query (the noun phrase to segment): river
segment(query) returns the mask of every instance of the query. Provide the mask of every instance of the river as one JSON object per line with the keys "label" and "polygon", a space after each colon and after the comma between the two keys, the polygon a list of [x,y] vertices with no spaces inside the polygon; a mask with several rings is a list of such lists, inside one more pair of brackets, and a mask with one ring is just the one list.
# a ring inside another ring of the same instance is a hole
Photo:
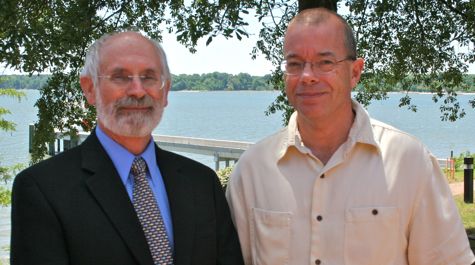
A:
{"label": "river", "polygon": [[[161,123],[152,133],[157,134],[250,142],[255,142],[281,129],[282,121],[280,114],[265,116],[264,112],[269,104],[277,97],[278,92],[169,92],[169,104],[166,109]],[[389,94],[389,99],[379,102],[374,102],[367,108],[371,117],[392,125],[417,137],[439,158],[447,158],[452,150],[457,157],[461,152],[468,150],[475,152],[474,128],[475,112],[467,103],[469,99],[474,99],[475,95],[459,95],[458,98],[462,108],[467,112],[467,117],[455,122],[441,122],[440,117],[439,105],[433,102],[430,94],[410,94],[414,104],[418,105],[418,112],[414,113],[406,109],[397,107],[398,101],[404,94]],[[15,132],[0,132],[0,149],[1,165],[8,166],[21,162],[28,165],[28,124],[37,121],[37,110],[33,105],[39,97],[39,90],[27,90],[28,99],[20,102],[7,97],[0,97],[0,106],[11,111],[11,115],[1,116],[7,120],[14,121],[17,125]],[[0,247],[9,246],[10,230],[10,208],[0,209]],[[212,157],[192,154],[183,154],[207,165],[214,168],[214,162]],[[6,251],[0,248],[0,258],[9,256]],[[10,187],[12,183],[7,183],[4,187]]]}

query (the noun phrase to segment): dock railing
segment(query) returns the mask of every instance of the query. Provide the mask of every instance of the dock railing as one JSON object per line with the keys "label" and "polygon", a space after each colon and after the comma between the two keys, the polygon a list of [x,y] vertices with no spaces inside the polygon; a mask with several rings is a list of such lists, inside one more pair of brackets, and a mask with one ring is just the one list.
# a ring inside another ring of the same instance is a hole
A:
{"label": "dock railing", "polygon": [[[210,139],[187,137],[160,135],[153,134],[153,137],[156,144],[162,149],[175,152],[181,152],[212,156],[214,157],[215,166],[215,170],[219,170],[219,164],[221,161],[225,161],[225,166],[228,167],[230,161],[237,162],[244,151],[246,150],[255,143],[247,142],[231,141]],[[79,132],[78,137],[71,139],[71,135],[66,135],[62,132],[56,131],[51,137],[48,150],[48,155],[54,155],[59,152],[69,149],[82,143],[89,135],[89,133],[83,132]],[[30,123],[29,130],[29,152],[32,153],[32,139],[34,131],[34,125]],[[437,158],[439,165],[444,169],[446,165],[446,159]]]}
{"label": "dock railing", "polygon": [[[254,144],[250,142],[243,142],[198,138],[162,135],[152,134],[153,138],[156,144],[162,149],[175,152],[181,152],[212,156],[214,157],[215,165],[215,170],[219,170],[219,163],[223,160],[226,166],[228,168],[230,160],[236,163],[244,151]],[[56,131],[51,135],[51,140],[48,145],[48,155],[54,155],[60,152],[67,150],[80,144],[89,136],[89,133],[83,132],[79,132],[78,136],[72,138],[70,134],[66,136],[64,132]],[[29,151],[32,152],[32,139],[34,132],[34,125],[30,123],[29,132]]]}

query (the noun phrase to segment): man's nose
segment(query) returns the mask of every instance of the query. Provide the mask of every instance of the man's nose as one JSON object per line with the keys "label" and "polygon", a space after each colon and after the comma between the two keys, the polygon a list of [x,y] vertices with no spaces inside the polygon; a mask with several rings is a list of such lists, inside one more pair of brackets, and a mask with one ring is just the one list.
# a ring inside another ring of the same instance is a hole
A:
{"label": "man's nose", "polygon": [[127,95],[129,96],[133,96],[137,98],[140,98],[147,94],[147,92],[139,76],[133,76],[130,84],[127,90]]}
{"label": "man's nose", "polygon": [[305,85],[310,85],[319,82],[319,76],[315,74],[315,73],[312,68],[312,63],[310,62],[306,62],[300,76],[300,82]]}

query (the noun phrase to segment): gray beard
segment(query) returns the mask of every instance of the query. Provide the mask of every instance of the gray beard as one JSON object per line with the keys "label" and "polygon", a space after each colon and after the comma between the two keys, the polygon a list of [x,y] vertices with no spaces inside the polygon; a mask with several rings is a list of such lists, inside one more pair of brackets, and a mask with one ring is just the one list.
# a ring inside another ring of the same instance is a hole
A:
{"label": "gray beard", "polygon": [[[132,97],[124,97],[107,105],[103,104],[102,99],[98,89],[96,96],[98,118],[102,123],[105,128],[118,135],[130,137],[144,137],[150,135],[156,127],[160,123],[164,108],[162,107],[165,100],[165,97],[161,103],[153,100],[153,98],[147,95],[139,99]],[[144,113],[128,113],[121,109],[125,107],[149,107],[148,111]]]}

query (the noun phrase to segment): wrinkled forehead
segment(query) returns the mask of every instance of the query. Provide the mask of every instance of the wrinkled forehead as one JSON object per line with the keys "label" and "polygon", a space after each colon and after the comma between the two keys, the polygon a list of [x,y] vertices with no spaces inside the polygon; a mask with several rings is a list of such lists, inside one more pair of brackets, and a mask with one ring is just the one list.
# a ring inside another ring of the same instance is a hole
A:
{"label": "wrinkled forehead", "polygon": [[295,57],[304,53],[309,56],[333,56],[341,52],[345,52],[345,45],[344,30],[341,22],[334,18],[329,18],[328,20],[317,24],[304,22],[292,22],[289,26],[287,30],[284,42],[284,58]]}
{"label": "wrinkled forehead", "polygon": [[117,34],[106,40],[106,41],[103,45],[99,51],[100,56],[102,57],[115,56],[123,54],[132,54],[136,53],[139,54],[144,53],[159,56],[158,52],[152,42],[147,38],[137,33],[133,32],[126,32]]}
{"label": "wrinkled forehead", "polygon": [[102,72],[105,68],[121,69],[125,69],[128,67],[135,67],[151,69],[155,71],[161,71],[160,55],[153,43],[147,38],[137,33],[130,32],[116,34],[106,41],[99,51],[100,63],[100,68]]}

